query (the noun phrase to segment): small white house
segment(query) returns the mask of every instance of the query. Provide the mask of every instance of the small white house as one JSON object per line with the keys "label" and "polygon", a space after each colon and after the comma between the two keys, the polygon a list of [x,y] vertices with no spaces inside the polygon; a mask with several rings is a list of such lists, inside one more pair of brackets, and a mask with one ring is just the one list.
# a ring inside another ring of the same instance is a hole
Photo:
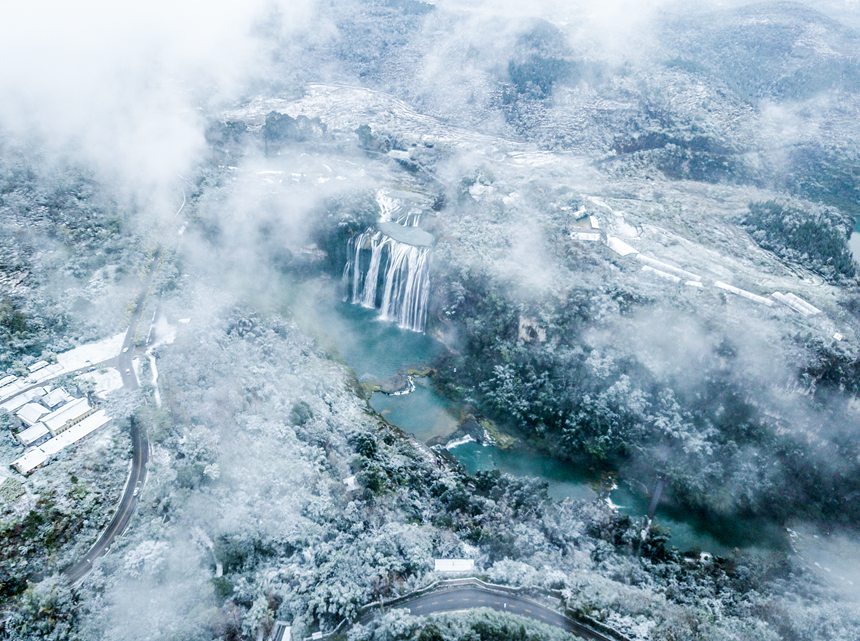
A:
{"label": "small white house", "polygon": [[35,363],[34,363],[28,367],[29,373],[33,373],[46,367],[49,363],[45,360],[41,360]]}
{"label": "small white house", "polygon": [[91,412],[91,408],[86,398],[80,398],[71,401],[61,406],[57,409],[43,417],[42,421],[51,432],[56,435],[69,427]]}
{"label": "small white house", "polygon": [[49,430],[41,423],[36,423],[36,424],[16,434],[16,438],[26,447],[31,446],[50,434]]}
{"label": "small white house", "polygon": [[30,473],[38,467],[46,462],[48,457],[44,451],[38,447],[34,447],[27,451],[23,456],[12,462],[12,467],[16,469],[19,473],[26,475]]}
{"label": "small white house", "polygon": [[48,414],[48,409],[37,403],[30,402],[23,405],[16,413],[16,415],[26,426],[31,427],[37,423],[43,415]]}
{"label": "small white house", "polygon": [[44,443],[41,448],[48,456],[52,456],[68,446],[73,444],[105,425],[110,421],[110,417],[105,414],[104,410],[99,410],[85,416],[82,420],[75,422],[58,434]]}

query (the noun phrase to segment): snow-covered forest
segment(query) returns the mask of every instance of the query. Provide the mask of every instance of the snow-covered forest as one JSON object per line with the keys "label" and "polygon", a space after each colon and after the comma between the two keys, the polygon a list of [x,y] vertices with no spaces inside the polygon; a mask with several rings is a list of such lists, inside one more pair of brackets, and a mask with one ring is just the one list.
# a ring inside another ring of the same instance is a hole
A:
{"label": "snow-covered forest", "polygon": [[[849,239],[859,231],[860,20],[852,3],[652,3],[543,0],[531,6],[493,0],[254,1],[220,8],[195,2],[106,8],[87,0],[80,7],[0,8],[0,383],[0,639],[57,641],[339,639],[359,640],[576,639],[575,624],[627,641],[838,640],[860,638],[860,502],[860,279]],[[543,614],[458,604],[444,562],[465,562],[486,594],[524,594]],[[32,469],[14,465],[50,439],[71,441]],[[69,431],[95,411],[111,417],[99,430],[73,442]],[[57,389],[64,399],[86,398],[88,413],[55,419]],[[431,596],[415,610],[414,594]]]}

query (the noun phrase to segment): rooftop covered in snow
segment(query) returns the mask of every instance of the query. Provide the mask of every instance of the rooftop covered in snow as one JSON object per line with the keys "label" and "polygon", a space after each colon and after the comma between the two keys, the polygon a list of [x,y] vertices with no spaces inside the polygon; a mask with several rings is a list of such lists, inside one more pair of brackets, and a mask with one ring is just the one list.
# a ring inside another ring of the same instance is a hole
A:
{"label": "rooftop covered in snow", "polygon": [[17,417],[28,426],[32,426],[38,422],[41,417],[49,412],[48,409],[37,403],[25,403],[16,413]]}

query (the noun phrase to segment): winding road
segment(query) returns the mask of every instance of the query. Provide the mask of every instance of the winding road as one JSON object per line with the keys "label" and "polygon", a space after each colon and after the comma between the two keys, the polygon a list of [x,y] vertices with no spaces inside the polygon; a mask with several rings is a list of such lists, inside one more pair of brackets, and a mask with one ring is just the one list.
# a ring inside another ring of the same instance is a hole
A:
{"label": "winding road", "polygon": [[[82,558],[63,571],[68,581],[73,584],[78,582],[92,570],[93,562],[108,550],[117,536],[124,532],[136,508],[138,500],[137,491],[144,483],[149,452],[149,445],[144,428],[132,416],[131,422],[132,454],[132,465],[117,509],[111,521],[93,545]],[[132,360],[134,351],[134,341],[137,328],[143,310],[147,292],[152,279],[153,270],[142,293],[137,298],[133,315],[119,354],[116,361],[125,389],[135,390],[140,386],[133,370]]]}
{"label": "winding road", "polygon": [[[149,456],[149,443],[145,429],[132,416],[130,423],[130,433],[132,440],[132,459],[130,472],[114,516],[106,528],[82,558],[62,571],[70,583],[75,584],[86,576],[93,569],[93,562],[108,551],[115,539],[125,531],[137,507],[139,490],[146,481],[146,467]],[[119,370],[124,388],[130,390],[139,389],[139,383],[133,368],[136,332],[152,283],[161,263],[162,249],[160,248],[153,254],[153,263],[146,280],[136,300],[130,323],[125,335],[120,353],[116,358],[116,366]],[[183,190],[181,203],[174,215],[178,217],[186,205],[187,200]]]}
{"label": "winding road", "polygon": [[531,596],[513,588],[490,584],[475,578],[445,580],[430,589],[381,604],[366,607],[355,623],[366,624],[389,609],[405,609],[415,616],[424,616],[484,608],[532,619],[563,630],[581,638],[591,641],[626,641],[625,637],[606,628],[598,629],[594,626],[572,618],[560,612],[546,599]]}

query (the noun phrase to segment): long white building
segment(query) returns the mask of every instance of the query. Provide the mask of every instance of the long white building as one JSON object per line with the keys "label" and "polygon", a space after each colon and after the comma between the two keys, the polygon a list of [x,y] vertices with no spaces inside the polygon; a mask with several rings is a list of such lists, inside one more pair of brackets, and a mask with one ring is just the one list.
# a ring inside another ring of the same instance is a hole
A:
{"label": "long white building", "polygon": [[13,461],[12,465],[19,473],[27,475],[45,463],[63,449],[75,443],[106,424],[111,420],[102,409],[89,414],[57,435],[40,445],[28,449],[23,456]]}
{"label": "long white building", "polygon": [[86,416],[92,409],[86,398],[79,398],[66,403],[50,413],[42,417],[41,421],[55,436],[67,429]]}

